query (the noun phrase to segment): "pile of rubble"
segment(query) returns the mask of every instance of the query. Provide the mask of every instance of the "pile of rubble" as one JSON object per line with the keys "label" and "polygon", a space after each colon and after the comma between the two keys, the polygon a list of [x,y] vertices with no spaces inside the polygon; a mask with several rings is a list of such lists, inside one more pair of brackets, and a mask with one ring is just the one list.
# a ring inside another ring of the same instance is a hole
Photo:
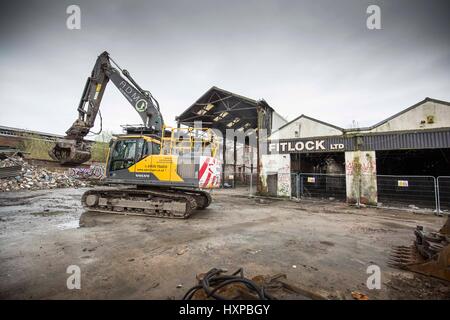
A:
{"label": "pile of rubble", "polygon": [[18,174],[12,177],[0,178],[0,192],[22,190],[34,190],[73,187],[84,187],[88,186],[88,183],[75,179],[69,176],[65,173],[56,172],[32,165],[20,157],[13,156],[0,161],[0,170],[2,168],[20,166],[21,168]]}

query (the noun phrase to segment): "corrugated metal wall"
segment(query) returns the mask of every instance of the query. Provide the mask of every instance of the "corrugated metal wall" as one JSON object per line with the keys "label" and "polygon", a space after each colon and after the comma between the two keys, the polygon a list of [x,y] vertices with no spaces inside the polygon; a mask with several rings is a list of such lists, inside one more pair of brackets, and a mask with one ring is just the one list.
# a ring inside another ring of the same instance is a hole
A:
{"label": "corrugated metal wall", "polygon": [[[349,137],[345,136],[316,137],[310,138],[273,140],[271,143],[281,143],[288,142],[292,148],[295,143],[300,141],[305,142],[309,140],[324,140],[325,150],[301,150],[301,151],[285,149],[278,152],[282,154],[291,153],[304,153],[327,152],[340,152],[360,150],[365,151],[390,150],[415,149],[427,149],[450,148],[450,129],[439,131],[399,132],[380,134],[361,134]],[[331,149],[331,145],[340,144],[344,145],[344,149],[336,150]]]}
{"label": "corrugated metal wall", "polygon": [[379,135],[368,135],[361,137],[362,143],[360,149],[365,151],[372,150],[390,150],[413,149],[447,148],[450,148],[450,130],[445,131],[412,132],[395,133]]}

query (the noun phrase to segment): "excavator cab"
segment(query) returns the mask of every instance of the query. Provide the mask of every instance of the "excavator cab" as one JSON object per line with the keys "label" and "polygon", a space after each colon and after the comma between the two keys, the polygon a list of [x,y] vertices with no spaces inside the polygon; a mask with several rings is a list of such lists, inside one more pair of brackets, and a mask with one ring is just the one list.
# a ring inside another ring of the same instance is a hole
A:
{"label": "excavator cab", "polygon": [[109,170],[112,171],[127,169],[147,156],[160,154],[160,142],[143,136],[141,137],[125,137],[122,139],[111,140],[111,145]]}
{"label": "excavator cab", "polygon": [[221,173],[221,162],[216,158],[218,146],[217,140],[208,129],[179,128],[166,128],[167,136],[160,140],[147,135],[118,135],[112,140],[107,165],[106,183],[115,183],[136,184],[142,186],[161,186],[203,188],[211,189],[220,187]]}

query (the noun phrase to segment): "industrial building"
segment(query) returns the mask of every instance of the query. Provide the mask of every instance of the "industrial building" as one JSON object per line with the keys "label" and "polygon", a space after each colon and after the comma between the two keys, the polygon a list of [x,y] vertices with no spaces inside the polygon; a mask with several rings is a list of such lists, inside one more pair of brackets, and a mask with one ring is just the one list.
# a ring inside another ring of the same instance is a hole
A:
{"label": "industrial building", "polygon": [[[213,86],[202,95],[188,108],[176,118],[179,127],[183,125],[193,127],[195,123],[201,121],[201,127],[218,130],[225,139],[223,143],[220,157],[223,165],[222,178],[222,183],[234,185],[236,181],[248,183],[252,176],[260,175],[258,163],[262,161],[260,156],[265,153],[265,150],[256,150],[258,146],[249,144],[250,139],[265,141],[272,132],[277,130],[288,122],[271,107],[264,99],[256,100]],[[245,134],[244,141],[237,141],[239,133]],[[236,135],[230,137],[226,130],[232,130]],[[260,132],[264,132],[265,136],[260,136]]]}
{"label": "industrial building", "polygon": [[[346,129],[303,115],[285,124],[270,134],[267,154],[262,159],[262,170],[263,192],[279,196],[295,196],[300,188],[309,190],[309,195],[314,196],[315,187],[318,195],[323,197],[340,198],[351,203],[378,204],[381,198],[397,196],[399,201],[420,195],[433,207],[435,201],[431,194],[436,194],[436,177],[450,176],[450,102],[427,98],[370,127]],[[295,173],[302,173],[300,181],[293,178]],[[425,196],[430,192],[430,197]],[[384,187],[390,185],[390,189]]]}
{"label": "industrial building", "polygon": [[[193,126],[195,121],[202,121],[202,126],[217,129],[226,137],[226,129],[233,129],[238,132],[247,132],[244,144],[239,144],[238,139],[225,140],[221,156],[223,163],[223,183],[233,184],[240,182],[247,184],[252,180],[254,192],[265,195],[284,197],[313,197],[328,198],[360,204],[377,205],[393,203],[413,204],[438,209],[439,191],[442,196],[439,202],[450,209],[450,162],[450,102],[427,98],[369,127],[343,128],[303,114],[289,122],[282,117],[264,100],[254,100],[213,86],[177,118],[179,125]],[[249,141],[253,133],[258,143],[255,149]]]}

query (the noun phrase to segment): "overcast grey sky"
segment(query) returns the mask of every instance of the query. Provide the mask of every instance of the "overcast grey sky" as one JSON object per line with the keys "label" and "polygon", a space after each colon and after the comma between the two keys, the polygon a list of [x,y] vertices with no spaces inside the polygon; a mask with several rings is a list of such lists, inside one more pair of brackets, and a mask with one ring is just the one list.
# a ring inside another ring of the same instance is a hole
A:
{"label": "overcast grey sky", "polygon": [[[1,48],[0,53],[0,125],[4,125],[63,134],[77,116],[76,110],[86,78],[90,73],[98,54],[105,50],[123,67],[127,69],[142,87],[151,91],[160,103],[165,121],[173,125],[176,117],[213,85],[255,99],[263,98],[279,113],[291,120],[302,113],[347,128],[355,119],[360,126],[373,124],[427,97],[450,101],[450,1],[410,1],[406,0],[376,1],[243,1],[186,1],[27,1],[17,0],[12,4],[2,4],[0,27]],[[141,119],[111,82],[106,91],[101,107],[104,128],[120,132],[120,124],[137,124]],[[77,3],[81,9],[81,30],[67,30],[66,25],[66,6]],[[378,4],[381,9],[381,30],[368,30],[366,26],[368,4]]]}

